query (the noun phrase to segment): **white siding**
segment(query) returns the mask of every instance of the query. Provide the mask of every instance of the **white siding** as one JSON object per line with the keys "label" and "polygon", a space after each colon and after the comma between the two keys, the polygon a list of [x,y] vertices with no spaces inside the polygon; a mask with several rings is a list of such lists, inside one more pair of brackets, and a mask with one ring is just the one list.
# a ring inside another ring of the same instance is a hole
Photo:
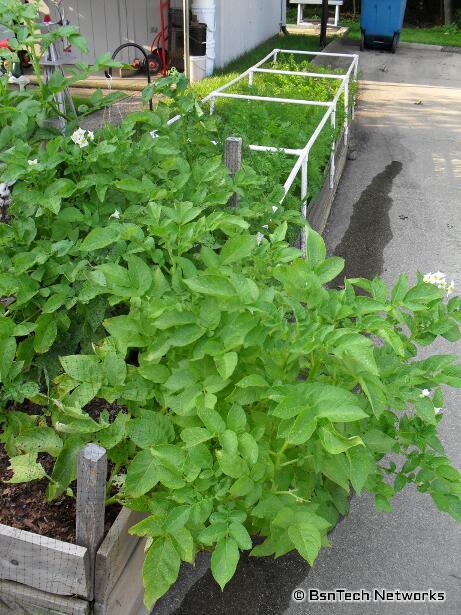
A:
{"label": "white siding", "polygon": [[[106,51],[113,52],[118,45],[129,41],[137,43],[148,49],[153,38],[160,28],[159,0],[66,0],[67,15],[73,25],[79,26],[82,33],[88,41],[90,52],[88,61],[92,61],[97,56]],[[285,10],[285,0],[216,0],[217,20],[216,45],[216,66],[220,67],[279,32],[281,17],[281,9]],[[172,6],[180,7],[182,3],[178,0],[172,0]],[[120,55],[119,59],[128,60],[127,55]],[[135,55],[130,52],[129,60]]]}
{"label": "white siding", "polygon": [[[95,57],[107,51],[111,53],[121,44],[127,42],[135,42],[143,46],[146,50],[150,49],[150,43],[160,28],[159,0],[65,0],[66,14],[72,25],[78,26],[88,42],[89,56],[83,59],[91,63]],[[285,11],[285,0],[216,0],[216,67],[221,67],[245,52],[253,48],[279,31],[281,18],[281,10]],[[126,61],[133,58],[136,52],[130,52],[129,56],[120,54],[119,59]],[[181,6],[180,0],[172,0],[172,7]],[[282,21],[286,18],[283,12]]]}
{"label": "white siding", "polygon": [[256,46],[278,32],[280,28],[281,14],[283,9],[282,21],[284,21],[285,0],[216,0],[217,8],[217,26],[216,67],[223,67],[233,59]]}
{"label": "white siding", "polygon": [[[152,40],[160,28],[159,0],[67,0],[66,5],[67,16],[72,25],[76,25],[87,40],[89,48],[89,57],[84,59],[90,61],[105,52],[113,52],[120,44],[128,42],[136,42],[149,51]],[[136,54],[139,58],[139,53],[134,50],[129,54],[130,61]],[[128,60],[128,55],[120,54],[117,59]]]}

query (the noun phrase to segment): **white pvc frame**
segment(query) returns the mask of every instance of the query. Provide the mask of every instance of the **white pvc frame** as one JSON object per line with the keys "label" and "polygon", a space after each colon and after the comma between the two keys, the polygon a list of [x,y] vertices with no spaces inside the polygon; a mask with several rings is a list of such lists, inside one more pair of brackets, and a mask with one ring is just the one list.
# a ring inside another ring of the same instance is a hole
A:
{"label": "white pvc frame", "polygon": [[[344,139],[347,146],[349,135],[349,111],[353,120],[355,107],[355,96],[349,109],[349,89],[351,77],[357,79],[359,54],[348,54],[280,49],[273,49],[267,56],[238,76],[209,94],[202,102],[210,102],[210,113],[214,114],[216,98],[246,100],[310,106],[319,106],[327,108],[316,129],[303,149],[293,149],[250,144],[249,148],[254,151],[269,152],[279,152],[298,157],[284,185],[284,195],[280,201],[281,205],[301,170],[301,210],[303,217],[307,219],[308,167],[308,160],[310,151],[329,118],[334,129],[336,125],[336,114],[338,101],[344,90],[344,107],[345,111],[344,128]],[[255,73],[274,74],[324,79],[334,79],[342,81],[333,100],[326,102],[298,99],[291,99],[240,94],[234,94],[224,92],[231,86],[248,77],[250,87],[253,83],[253,77]],[[324,57],[343,57],[352,60],[345,74],[332,74],[262,68],[262,65],[272,59],[276,62],[280,53],[295,55],[317,56]],[[335,167],[336,141],[332,140],[330,166],[330,189],[334,187]],[[306,228],[301,232],[301,249],[306,255]],[[180,117],[176,117],[169,121],[172,123]]]}
{"label": "white pvc frame", "polygon": [[[250,144],[249,148],[254,151],[267,152],[280,152],[296,157],[297,159],[284,185],[284,194],[279,203],[282,204],[301,170],[301,214],[307,220],[308,166],[309,153],[327,122],[330,118],[332,128],[336,128],[336,114],[339,98],[344,90],[344,107],[345,111],[344,126],[344,140],[347,147],[349,136],[349,112],[353,120],[356,102],[355,96],[349,109],[349,90],[351,75],[357,81],[359,54],[351,54],[281,49],[274,49],[260,61],[239,75],[222,86],[216,89],[203,99],[201,103],[210,102],[210,114],[214,114],[216,98],[237,99],[309,106],[319,106],[327,108],[312,136],[302,149],[294,149]],[[324,79],[334,79],[342,81],[333,100],[328,102],[299,99],[291,99],[240,94],[224,93],[228,88],[248,77],[249,86],[253,84],[254,73],[274,74]],[[295,55],[330,57],[342,57],[352,60],[345,74],[333,74],[260,68],[272,58],[275,63],[280,53]],[[331,190],[334,186],[336,143],[334,139],[331,148],[329,181]],[[306,256],[306,245],[307,235],[306,228],[302,228],[301,237],[301,249]],[[180,119],[182,115],[176,115],[168,121],[167,125],[172,125]],[[278,207],[273,206],[273,212],[277,211]]]}

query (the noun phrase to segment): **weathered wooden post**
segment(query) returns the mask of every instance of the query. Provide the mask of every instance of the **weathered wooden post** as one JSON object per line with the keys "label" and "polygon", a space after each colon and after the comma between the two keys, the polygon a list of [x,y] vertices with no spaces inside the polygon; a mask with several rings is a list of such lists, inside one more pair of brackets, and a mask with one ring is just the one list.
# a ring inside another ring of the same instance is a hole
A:
{"label": "weathered wooden post", "polygon": [[[231,174],[234,179],[236,174],[241,167],[242,161],[242,138],[232,136],[227,138],[225,142],[224,159],[225,163]],[[240,196],[235,192],[229,201],[229,206],[235,208],[239,206]]]}
{"label": "weathered wooden post", "polygon": [[90,577],[93,581],[89,599],[93,600],[95,561],[96,553],[104,536],[107,465],[107,458],[105,449],[95,444],[88,444],[81,450],[78,461],[77,476],[76,534],[76,545],[87,547],[90,561]]}

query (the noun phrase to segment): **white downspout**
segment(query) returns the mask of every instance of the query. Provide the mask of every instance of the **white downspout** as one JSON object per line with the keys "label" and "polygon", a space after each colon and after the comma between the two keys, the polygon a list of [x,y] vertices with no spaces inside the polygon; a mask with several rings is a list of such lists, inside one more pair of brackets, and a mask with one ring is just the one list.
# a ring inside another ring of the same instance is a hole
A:
{"label": "white downspout", "polygon": [[183,20],[184,42],[184,74],[189,81],[191,72],[190,67],[189,31],[190,30],[189,13],[189,0],[183,0]]}
{"label": "white downspout", "polygon": [[199,23],[205,23],[207,27],[206,56],[206,75],[209,76],[213,73],[214,69],[216,54],[216,5],[215,0],[192,0],[192,13],[196,16]]}
{"label": "white downspout", "polygon": [[286,9],[287,7],[286,0],[280,0],[280,31],[286,33]]}

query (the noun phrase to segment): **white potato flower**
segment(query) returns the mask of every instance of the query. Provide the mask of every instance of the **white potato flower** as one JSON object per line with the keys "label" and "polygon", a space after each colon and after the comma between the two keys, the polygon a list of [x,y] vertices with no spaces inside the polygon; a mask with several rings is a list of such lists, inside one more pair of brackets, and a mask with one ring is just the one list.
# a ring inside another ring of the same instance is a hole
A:
{"label": "white potato flower", "polygon": [[120,219],[120,215],[121,215],[119,210],[115,210],[111,215],[110,218]]}
{"label": "white potato flower", "polygon": [[85,130],[81,128],[77,128],[73,133],[71,137],[72,141],[77,144],[82,141],[85,137]]}
{"label": "white potato flower", "polygon": [[453,279],[450,284],[447,283],[446,276],[443,272],[438,271],[434,273],[429,272],[423,276],[423,281],[426,283],[433,284],[440,289],[445,291],[448,297],[453,293],[455,288]]}
{"label": "white potato flower", "polygon": [[87,147],[89,144],[88,137],[92,141],[94,138],[94,133],[85,130],[81,128],[77,128],[71,136],[71,140],[81,148]]}
{"label": "white potato flower", "polygon": [[28,160],[28,165],[30,166],[34,166],[38,165],[38,160],[36,159],[32,159],[34,160]]}
{"label": "white potato flower", "polygon": [[159,136],[158,130],[153,130],[150,132],[150,136],[154,139],[158,138]]}
{"label": "white potato flower", "polygon": [[421,392],[420,396],[421,398],[426,397],[430,397],[431,393],[431,391],[427,389],[423,389]]}

